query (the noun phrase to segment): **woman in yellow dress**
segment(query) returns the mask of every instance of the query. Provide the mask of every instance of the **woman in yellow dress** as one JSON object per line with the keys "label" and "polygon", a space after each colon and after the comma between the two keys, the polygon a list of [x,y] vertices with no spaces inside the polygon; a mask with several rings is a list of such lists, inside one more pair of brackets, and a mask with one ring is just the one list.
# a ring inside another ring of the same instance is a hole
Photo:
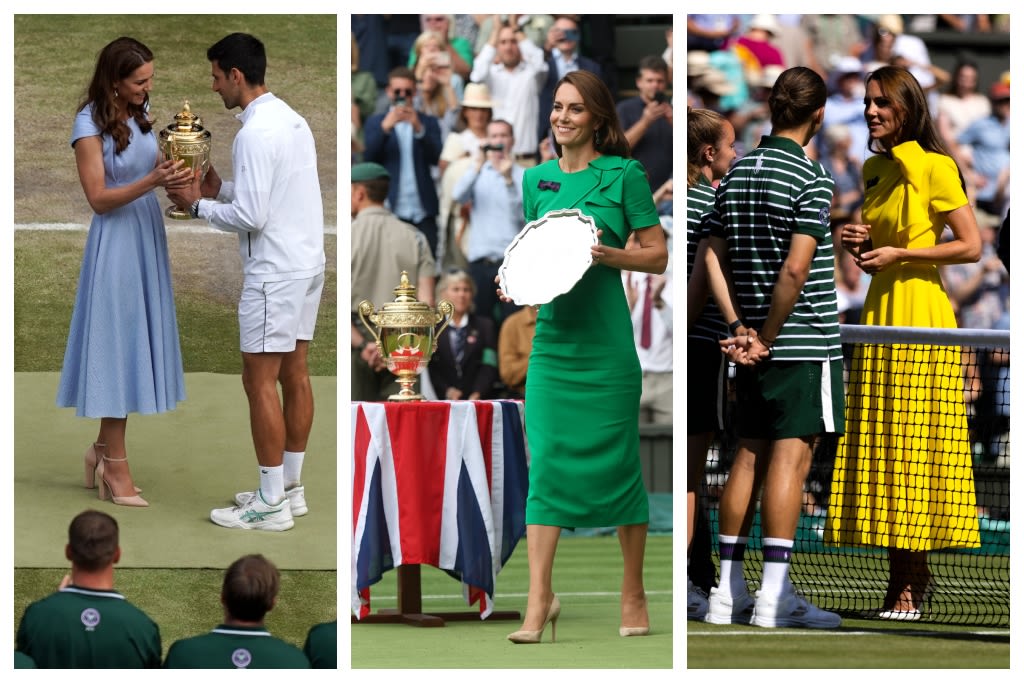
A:
{"label": "woman in yellow dress", "polygon": [[[879,617],[917,621],[931,581],[926,552],[946,548],[967,548],[980,546],[959,347],[914,344],[858,345],[853,359],[847,399],[846,434],[840,444],[835,465],[826,538],[831,544],[883,547],[889,550],[889,583]],[[955,328],[954,312],[939,275],[938,266],[979,260],[981,243],[976,221],[964,191],[962,177],[933,125],[923,91],[910,72],[898,67],[881,67],[866,77],[865,113],[873,155],[864,165],[865,198],[862,215],[865,223],[842,226],[842,245],[872,277],[860,323],[867,325]],[[946,225],[952,232],[952,239],[941,240]]]}

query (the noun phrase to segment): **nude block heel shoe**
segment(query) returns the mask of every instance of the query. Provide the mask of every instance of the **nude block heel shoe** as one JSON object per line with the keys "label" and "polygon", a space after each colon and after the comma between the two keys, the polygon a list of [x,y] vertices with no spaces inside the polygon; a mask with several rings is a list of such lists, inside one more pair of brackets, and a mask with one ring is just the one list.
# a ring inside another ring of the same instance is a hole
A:
{"label": "nude block heel shoe", "polygon": [[104,455],[101,457],[96,469],[96,477],[98,481],[98,496],[100,500],[105,500],[109,497],[114,504],[118,505],[136,507],[148,507],[149,503],[138,495],[130,496],[117,496],[113,495],[112,490],[104,478],[105,472],[104,462],[119,462],[126,461],[128,458],[112,459]]}
{"label": "nude block heel shoe", "polygon": [[556,594],[550,606],[543,625],[540,630],[521,630],[511,633],[506,637],[512,642],[518,644],[537,644],[541,642],[543,631],[549,622],[551,625],[552,643],[554,643],[556,638],[556,624],[560,614],[560,603]]}

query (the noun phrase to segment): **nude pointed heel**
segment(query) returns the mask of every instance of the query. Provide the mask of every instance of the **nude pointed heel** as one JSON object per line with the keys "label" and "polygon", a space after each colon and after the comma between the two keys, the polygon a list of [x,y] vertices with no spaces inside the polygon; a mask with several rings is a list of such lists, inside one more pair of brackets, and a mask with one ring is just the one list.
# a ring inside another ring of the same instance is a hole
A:
{"label": "nude pointed heel", "polygon": [[[84,487],[91,489],[96,488],[96,474],[100,457],[97,451],[97,447],[106,448],[105,444],[95,442],[86,450],[83,456],[84,468]],[[136,494],[142,493],[142,489],[136,486],[134,488]]]}
{"label": "nude pointed heel", "polygon": [[106,500],[110,498],[114,504],[118,505],[134,507],[148,507],[149,503],[138,495],[130,496],[117,496],[113,495],[112,489],[106,481],[104,476],[105,472],[104,462],[119,462],[126,461],[128,458],[113,459],[103,455],[100,459],[95,470],[98,487],[98,496],[100,500]]}
{"label": "nude pointed heel", "polygon": [[[619,626],[619,633],[620,637],[648,636],[650,632],[650,626],[635,627]],[[645,597],[644,601],[645,611],[647,606],[647,601]]]}
{"label": "nude pointed heel", "polygon": [[556,594],[550,606],[543,625],[540,630],[519,630],[508,635],[507,639],[516,644],[537,644],[541,642],[543,631],[549,622],[551,625],[552,643],[554,643],[556,638],[556,627],[557,621],[560,615],[560,603]]}

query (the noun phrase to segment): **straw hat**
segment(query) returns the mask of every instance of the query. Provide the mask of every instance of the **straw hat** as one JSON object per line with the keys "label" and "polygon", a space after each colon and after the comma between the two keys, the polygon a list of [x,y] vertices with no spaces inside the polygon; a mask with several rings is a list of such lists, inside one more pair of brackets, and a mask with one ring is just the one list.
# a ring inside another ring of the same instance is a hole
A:
{"label": "straw hat", "polygon": [[904,28],[902,17],[898,14],[884,14],[879,16],[876,22],[877,29],[884,30],[895,35],[902,35]]}
{"label": "straw hat", "polygon": [[493,105],[487,85],[482,83],[467,83],[464,88],[463,98],[461,104],[462,107],[493,109]]}
{"label": "straw hat", "polygon": [[702,88],[718,96],[725,96],[734,94],[737,88],[721,70],[714,68],[709,68],[697,81],[697,87]]}
{"label": "straw hat", "polygon": [[710,67],[710,54],[705,51],[694,50],[687,52],[687,69],[686,73],[688,77],[696,78],[705,74]]}

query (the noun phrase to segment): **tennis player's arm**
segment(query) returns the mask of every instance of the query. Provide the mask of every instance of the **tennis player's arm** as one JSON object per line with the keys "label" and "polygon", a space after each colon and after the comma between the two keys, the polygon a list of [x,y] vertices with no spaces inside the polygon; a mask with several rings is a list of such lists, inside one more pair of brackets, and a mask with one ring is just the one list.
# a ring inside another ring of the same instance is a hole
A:
{"label": "tennis player's arm", "polygon": [[[735,292],[729,264],[727,243],[723,237],[711,236],[698,245],[697,259],[701,257],[701,244],[706,243],[703,260],[705,269],[707,287],[727,324],[742,318]],[[688,323],[692,324],[695,319],[694,314],[690,313]],[[692,310],[689,288],[688,286],[688,307]],[[692,279],[696,277],[697,267],[695,263]]]}
{"label": "tennis player's arm", "polygon": [[818,243],[817,239],[811,235],[796,233],[792,239],[789,252],[774,286],[769,310],[766,320],[758,334],[766,340],[774,341],[791,313],[807,280]]}

